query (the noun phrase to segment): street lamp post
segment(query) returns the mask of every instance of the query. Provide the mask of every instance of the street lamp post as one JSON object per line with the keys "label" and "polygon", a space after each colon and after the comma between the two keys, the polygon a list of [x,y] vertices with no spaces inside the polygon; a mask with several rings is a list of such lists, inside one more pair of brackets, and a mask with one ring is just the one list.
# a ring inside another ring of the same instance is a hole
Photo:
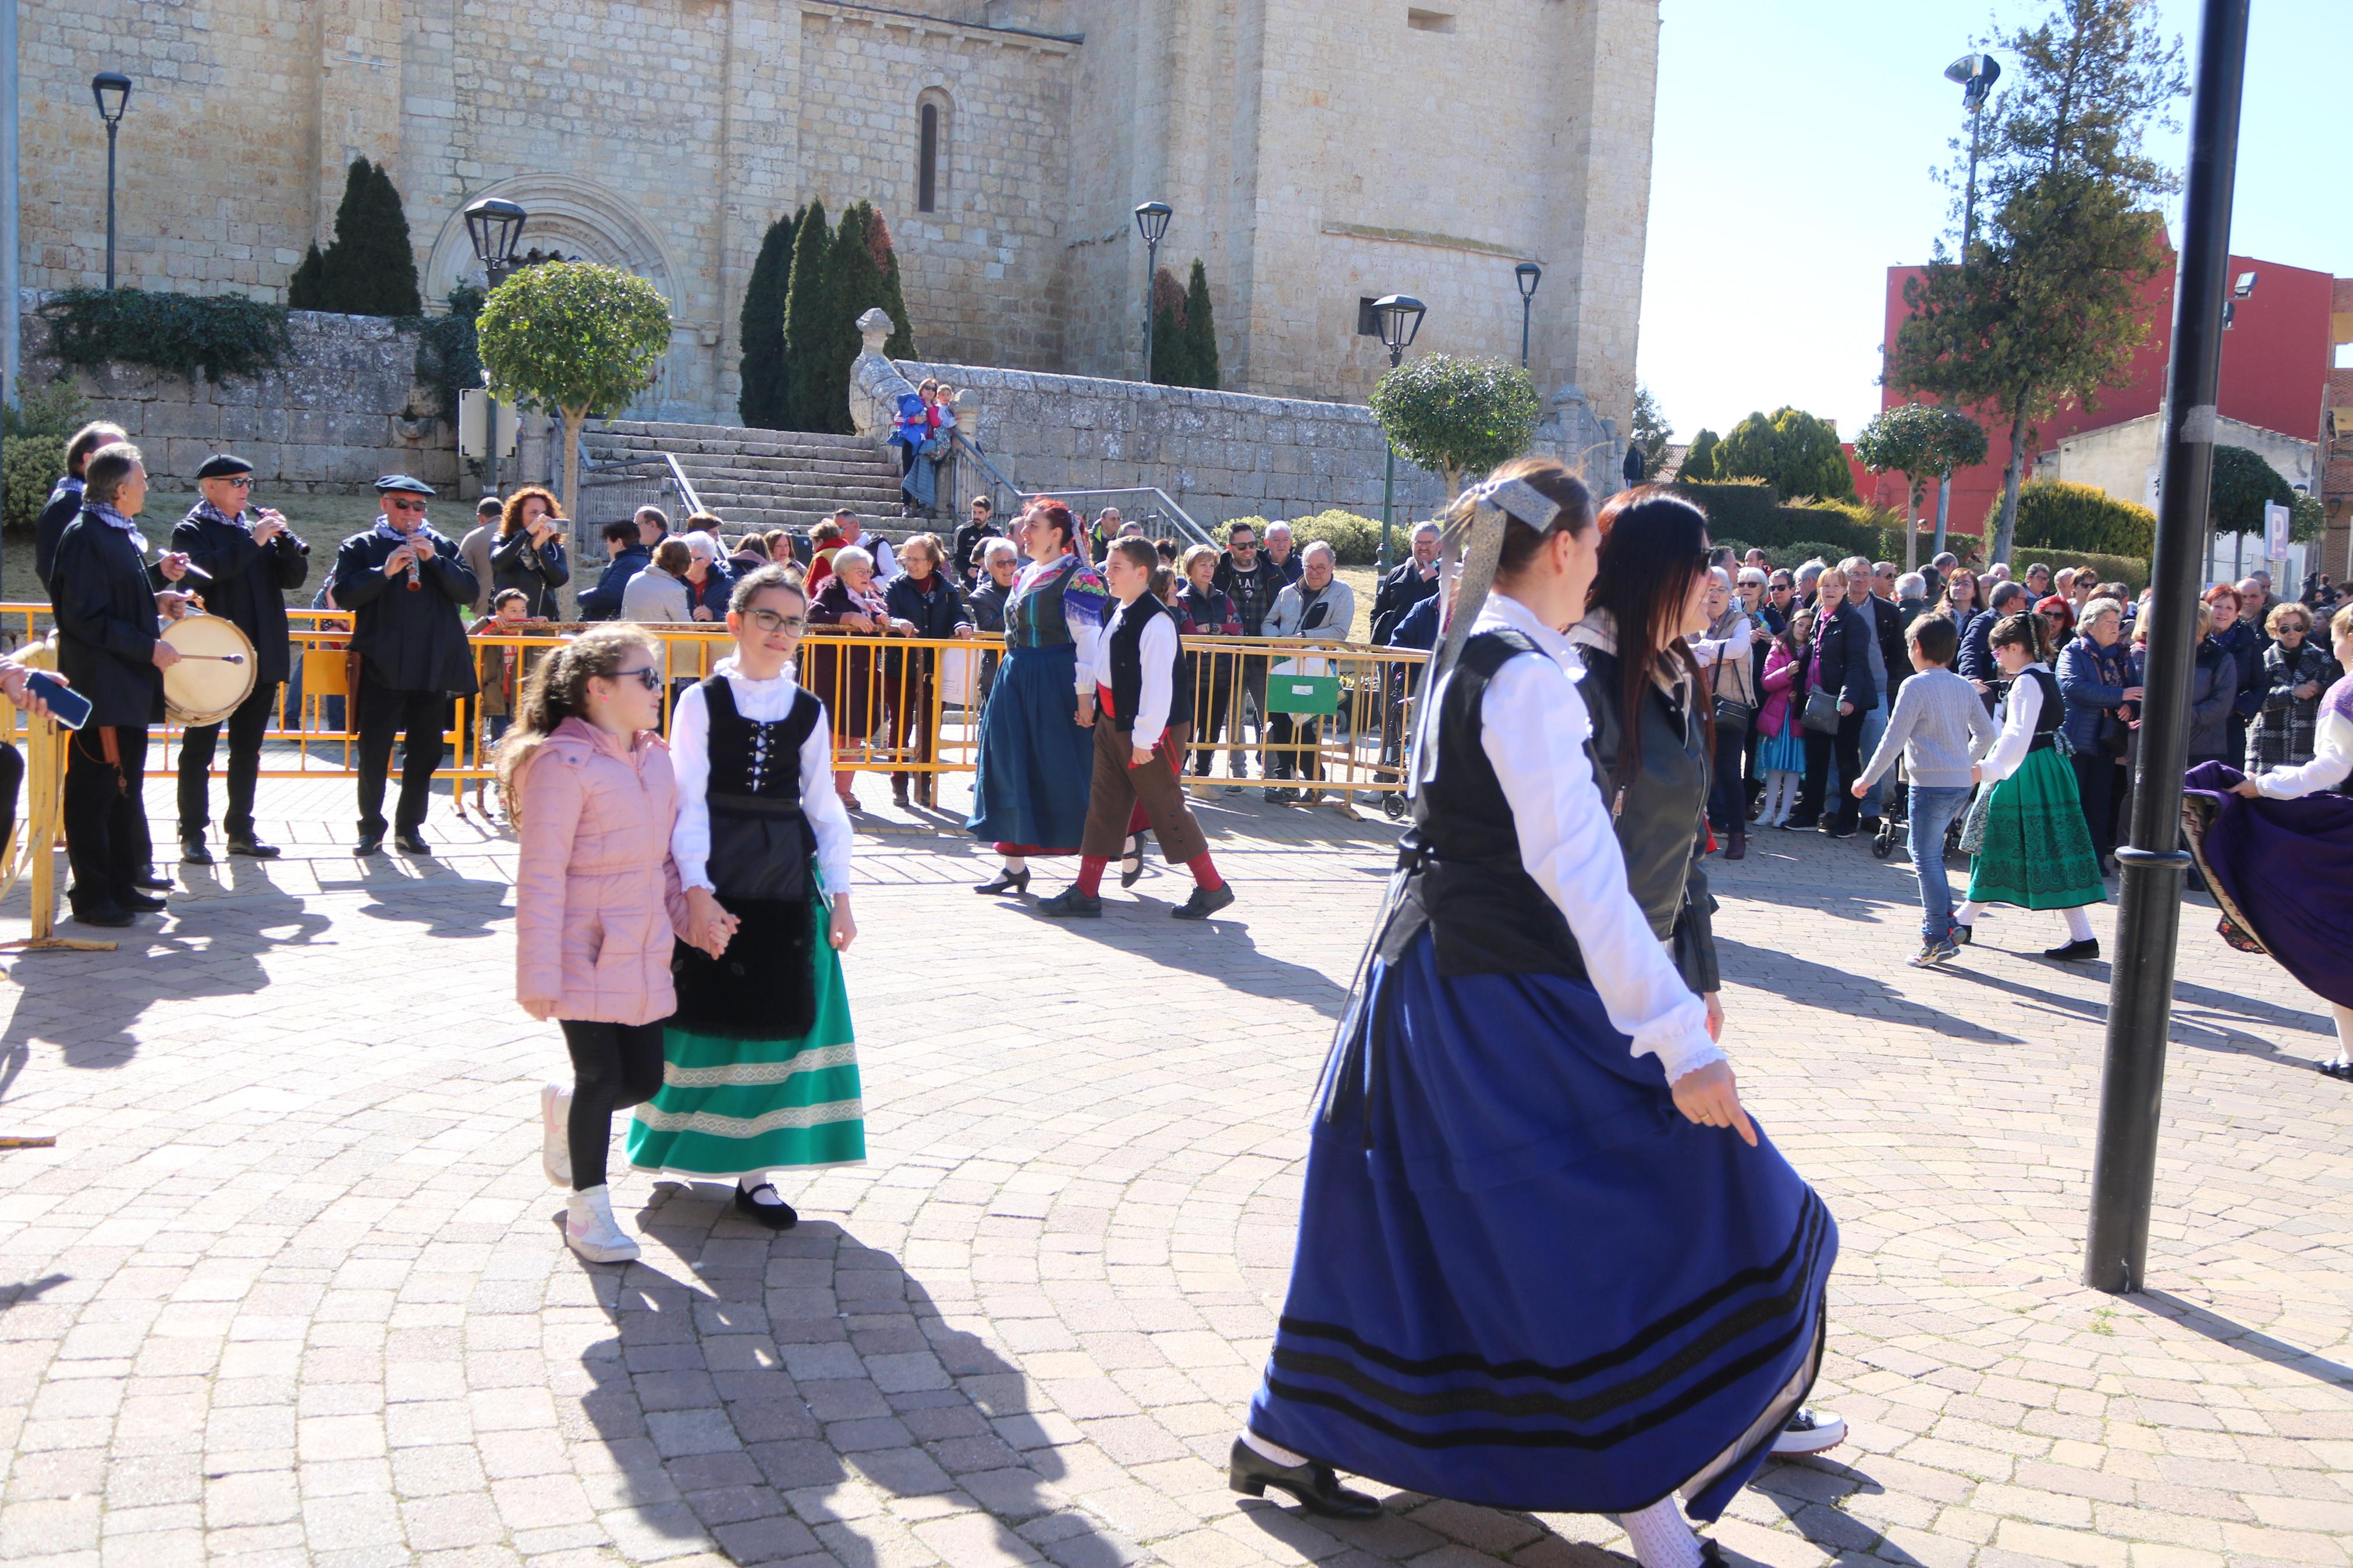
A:
{"label": "street lamp post", "polygon": [[[1388,353],[1391,370],[1399,366],[1405,348],[1411,346],[1427,309],[1418,298],[1403,295],[1390,295],[1377,300],[1373,308],[1379,323],[1381,339]],[[1386,450],[1381,534],[1377,570],[1385,576],[1393,563],[1392,516],[1395,452],[1385,440]]]}
{"label": "street lamp post", "polygon": [[[525,210],[518,204],[501,198],[483,198],[467,206],[463,216],[476,256],[485,268],[486,291],[494,291],[508,275],[527,216]],[[497,496],[500,437],[498,406],[495,398],[485,397],[485,448],[484,469],[485,493]]]}
{"label": "street lamp post", "polygon": [[1134,210],[1139,230],[1147,246],[1147,263],[1145,295],[1144,374],[1142,379],[1148,383],[1154,380],[1152,365],[1154,335],[1154,291],[1156,279],[1156,251],[1173,214],[1173,209],[1166,203],[1155,201],[1139,205]]}
{"label": "street lamp post", "polygon": [[1514,276],[1523,302],[1523,340],[1521,356],[1521,366],[1525,371],[1529,365],[1530,329],[1532,300],[1542,277],[1542,267],[1532,261],[1524,261],[1514,268]]}
{"label": "street lamp post", "polygon": [[[116,285],[116,202],[118,132],[132,85],[132,79],[121,73],[110,71],[96,74],[91,80],[92,93],[108,135],[105,286],[111,291]],[[15,309],[14,301],[8,301],[7,309]]]}
{"label": "street lamp post", "polygon": [[1982,110],[2001,70],[1998,62],[1989,55],[1976,52],[1954,61],[1944,73],[1947,79],[1964,86],[1964,107],[1971,121],[1969,159],[1965,195],[1964,234],[1961,259],[1966,263],[1973,239],[1976,173],[1981,144]]}
{"label": "street lamp post", "polygon": [[2204,0],[2189,147],[2187,190],[2176,289],[2154,559],[2142,730],[2131,798],[2129,845],[2116,851],[2123,869],[2084,1273],[2085,1285],[2112,1294],[2143,1289],[2184,873],[2190,857],[2177,848],[2188,724],[2187,700],[2197,637],[2195,616],[2214,447],[2213,417],[2221,355],[2221,321],[2251,0]]}

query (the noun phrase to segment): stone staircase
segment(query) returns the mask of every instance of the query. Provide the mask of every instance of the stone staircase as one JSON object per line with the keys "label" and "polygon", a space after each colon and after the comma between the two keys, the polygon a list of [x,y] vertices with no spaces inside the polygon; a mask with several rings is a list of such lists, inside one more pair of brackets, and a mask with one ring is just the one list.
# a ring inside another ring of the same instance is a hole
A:
{"label": "stone staircase", "polygon": [[788,528],[806,531],[845,505],[887,535],[902,531],[900,468],[893,451],[863,437],[716,426],[613,420],[588,425],[583,431],[583,451],[595,463],[649,458],[666,452],[675,458],[704,505],[734,530]]}

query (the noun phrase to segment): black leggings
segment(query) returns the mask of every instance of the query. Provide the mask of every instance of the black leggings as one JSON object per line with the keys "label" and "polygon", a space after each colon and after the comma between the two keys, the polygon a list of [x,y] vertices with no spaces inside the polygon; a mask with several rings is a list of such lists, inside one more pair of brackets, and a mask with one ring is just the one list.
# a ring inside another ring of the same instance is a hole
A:
{"label": "black leggings", "polygon": [[575,1190],[584,1191],[605,1184],[613,1114],[650,1100],[662,1084],[664,1025],[660,1022],[634,1026],[604,1022],[559,1020],[575,1068],[575,1091],[566,1131]]}

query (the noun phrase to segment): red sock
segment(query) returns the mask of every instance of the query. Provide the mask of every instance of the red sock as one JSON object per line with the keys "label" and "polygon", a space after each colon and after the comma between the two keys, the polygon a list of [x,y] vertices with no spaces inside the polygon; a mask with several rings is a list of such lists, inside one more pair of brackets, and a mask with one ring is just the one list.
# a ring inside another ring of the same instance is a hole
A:
{"label": "red sock", "polygon": [[1148,819],[1140,801],[1132,811],[1126,832],[1131,837],[1141,833],[1148,827]]}
{"label": "red sock", "polygon": [[1092,898],[1099,895],[1101,880],[1108,862],[1107,857],[1082,856],[1074,886],[1075,889],[1083,896]]}
{"label": "red sock", "polygon": [[1186,863],[1198,886],[1206,890],[1214,891],[1226,886],[1215,867],[1210,854],[1207,850]]}

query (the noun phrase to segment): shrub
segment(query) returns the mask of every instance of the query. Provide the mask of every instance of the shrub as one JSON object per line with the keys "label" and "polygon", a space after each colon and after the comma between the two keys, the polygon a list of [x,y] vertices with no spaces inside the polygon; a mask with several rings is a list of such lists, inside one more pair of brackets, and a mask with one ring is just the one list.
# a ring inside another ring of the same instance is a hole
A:
{"label": "shrub", "polygon": [[1843,557],[1856,552],[1830,542],[1820,541],[1799,541],[1780,547],[1767,546],[1768,562],[1773,568],[1792,571],[1810,561],[1819,559],[1829,564],[1834,564]]}
{"label": "shrub", "polygon": [[434,418],[455,425],[460,390],[480,388],[482,369],[475,324],[485,302],[483,291],[463,282],[453,288],[448,299],[448,313],[426,320],[420,330],[414,367],[417,384],[433,391]]}
{"label": "shrub", "polygon": [[1720,440],[1714,452],[1714,469],[1718,478],[1738,475],[1759,477],[1786,494],[1820,495],[1839,500],[1855,499],[1852,470],[1842,449],[1835,424],[1786,405],[1769,416],[1753,412]]}
{"label": "shrub", "polygon": [[1703,426],[1694,437],[1678,470],[1680,479],[1694,484],[1709,482],[1716,479],[1715,455],[1720,437],[1711,429]]}
{"label": "shrub", "polygon": [[2266,502],[2293,507],[2295,496],[2292,487],[2262,456],[2246,447],[2219,443],[2214,450],[2210,489],[2212,526],[2216,531],[2261,535],[2263,527],[2263,510]]}
{"label": "shrub", "polygon": [[2014,544],[2011,563],[2013,571],[2022,575],[2025,564],[2039,563],[2050,565],[2054,574],[2064,567],[2091,568],[2099,581],[2125,581],[2136,595],[2149,584],[2149,563],[2147,558],[2100,552],[2087,552],[2021,542]]}
{"label": "shrub", "polygon": [[[1377,562],[1381,528],[1378,521],[1337,509],[1332,509],[1290,521],[1296,546],[1303,549],[1308,542],[1320,540],[1330,544],[1340,565],[1371,565]],[[1392,525],[1397,549],[1401,558],[1406,550],[1415,519],[1395,519]]]}
{"label": "shrub", "polygon": [[1722,483],[1672,482],[1664,487],[1672,493],[1696,504],[1709,516],[1711,537],[1729,531],[1767,545],[1780,538],[1770,520],[1779,502],[1779,496],[1768,484],[1754,479]]}
{"label": "shrub", "polygon": [[211,382],[250,376],[277,363],[286,349],[287,308],[234,296],[202,297],[126,289],[78,289],[62,291],[41,309],[51,323],[58,359],[69,366],[93,368],[110,362],[139,363],[193,380],[200,371]]}
{"label": "shrub", "polygon": [[[2027,482],[2020,489],[2015,539],[2041,541],[2044,547],[2147,558],[2152,553],[2156,517],[2147,508],[2115,499],[2097,487],[2062,480],[2038,479]],[[1987,515],[1987,532],[1989,536],[2000,521],[2000,500],[1998,495]],[[2013,543],[2012,562],[2021,559],[2024,544]]]}
{"label": "shrub", "polygon": [[5,500],[0,502],[0,527],[9,531],[32,530],[58,477],[64,472],[64,452],[69,436],[62,434],[11,435],[0,439],[0,492],[5,492]]}

